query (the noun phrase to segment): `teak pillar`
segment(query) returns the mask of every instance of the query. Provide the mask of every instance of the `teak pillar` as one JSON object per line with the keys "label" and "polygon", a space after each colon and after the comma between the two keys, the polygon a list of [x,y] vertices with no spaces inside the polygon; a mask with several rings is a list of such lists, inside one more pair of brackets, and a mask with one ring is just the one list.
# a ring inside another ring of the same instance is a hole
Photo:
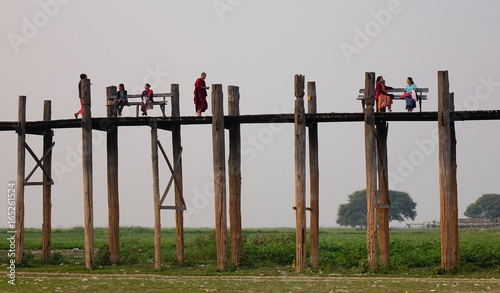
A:
{"label": "teak pillar", "polygon": [[[119,205],[118,170],[118,128],[109,122],[107,130],[107,174],[108,196],[108,226],[109,248],[109,259],[112,264],[117,264],[119,260],[120,249],[119,244]],[[117,90],[116,86],[110,86],[106,88],[107,108],[107,118],[115,118],[117,115],[117,111],[115,102]]]}
{"label": "teak pillar", "polygon": [[94,247],[93,234],[93,187],[92,152],[92,127],[91,104],[91,84],[89,78],[81,81],[81,88],[83,108],[82,121],[82,154],[83,176],[84,201],[85,243],[85,251],[86,267],[91,270],[93,266]]}
{"label": "teak pillar", "polygon": [[443,269],[448,270],[460,265],[458,230],[457,186],[456,169],[456,142],[454,122],[451,117],[451,113],[454,109],[453,95],[449,91],[448,71],[438,71],[438,122],[439,144],[439,171],[440,193],[441,236],[441,262]]}
{"label": "teak pillar", "polygon": [[[229,184],[229,206],[230,224],[231,246],[231,255],[232,263],[237,267],[239,264],[242,252],[242,245],[241,204],[241,141],[240,122],[232,122],[229,128],[229,158],[228,162]],[[240,101],[239,87],[235,86],[228,86],[228,116],[239,116],[239,99]]]}
{"label": "teak pillar", "polygon": [[376,140],[375,125],[374,104],[375,74],[372,72],[365,74],[365,91],[364,95],[365,105],[364,113],[365,119],[365,149],[366,171],[367,214],[367,256],[368,264],[371,269],[378,269],[377,248],[377,159]]}
{"label": "teak pillar", "polygon": [[158,131],[157,124],[156,120],[151,120],[150,124],[151,130],[151,137],[152,159],[152,166],[153,188],[154,215],[155,221],[154,233],[155,241],[155,269],[160,271],[161,267],[161,214],[160,216],[161,208],[160,200],[159,177],[158,148]]}
{"label": "teak pillar", "polygon": [[[178,207],[184,205],[183,194],[183,185],[182,164],[181,151],[182,147],[181,140],[181,128],[180,123],[172,127],[172,147],[174,164],[180,160],[175,175],[175,205]],[[181,265],[184,261],[185,256],[184,245],[183,214],[184,210],[175,210],[176,228],[176,244],[177,260]],[[180,105],[179,84],[171,84],[171,117],[180,117]]]}
{"label": "teak pillar", "polygon": [[306,121],[303,96],[304,98],[304,93],[305,77],[302,75],[295,75],[295,81],[294,79],[295,89],[295,145],[295,189],[296,223],[296,270],[299,272],[305,269],[307,265],[306,258],[306,206],[305,202],[306,198],[306,172],[306,147],[305,143],[306,127]]}
{"label": "teak pillar", "polygon": [[26,128],[26,96],[19,96],[18,113],[18,129],[17,127],[18,140],[17,175],[16,213],[15,232],[16,230],[15,239],[16,243],[15,250],[15,260],[17,264],[21,263],[23,258],[24,250],[24,206],[25,176],[25,150]]}
{"label": "teak pillar", "polygon": [[[51,253],[51,185],[43,185],[43,212],[42,235],[42,260],[45,261],[49,260]],[[47,182],[51,181],[51,175],[52,155],[51,148],[53,141],[53,131],[49,128],[44,135],[43,140],[43,146],[44,154],[47,154],[43,161],[43,165],[48,174],[43,173],[43,182]],[[51,100],[44,100],[44,112],[43,121],[51,121]]]}
{"label": "teak pillar", "polygon": [[377,139],[378,169],[379,191],[380,192],[378,206],[379,217],[378,222],[380,231],[379,232],[380,263],[387,266],[390,264],[389,226],[389,214],[390,204],[388,178],[388,164],[387,147],[388,125],[386,121],[380,121],[377,125],[376,129]]}
{"label": "teak pillar", "polygon": [[223,106],[223,99],[222,84],[214,84],[212,87],[212,113],[213,111],[212,124],[213,154],[214,182],[215,216],[217,255],[218,270],[225,270],[227,263],[227,225],[226,202],[226,178],[225,155],[224,119]]}
{"label": "teak pillar", "polygon": [[[311,267],[315,268],[319,266],[319,168],[318,145],[318,122],[311,122],[309,125],[309,146],[310,192],[310,257]],[[313,114],[317,113],[316,90],[315,82],[308,82],[307,85],[308,107],[308,113]]]}

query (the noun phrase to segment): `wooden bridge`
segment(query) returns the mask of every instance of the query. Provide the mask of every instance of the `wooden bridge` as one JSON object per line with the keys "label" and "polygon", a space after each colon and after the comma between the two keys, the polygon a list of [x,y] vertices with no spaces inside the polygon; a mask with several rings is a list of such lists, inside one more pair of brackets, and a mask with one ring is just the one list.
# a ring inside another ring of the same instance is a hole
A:
{"label": "wooden bridge", "polygon": [[[298,272],[306,268],[306,211],[310,211],[310,266],[316,268],[319,264],[319,188],[318,123],[347,122],[363,122],[365,126],[365,145],[367,192],[367,255],[369,266],[375,270],[378,266],[377,234],[379,237],[380,263],[389,265],[389,221],[388,214],[390,203],[388,192],[387,143],[388,121],[436,121],[439,129],[439,151],[441,219],[441,248],[443,269],[449,269],[460,265],[458,238],[458,216],[457,201],[455,121],[478,120],[500,120],[500,111],[454,111],[454,94],[449,92],[448,71],[439,71],[438,76],[438,112],[398,113],[374,113],[375,73],[366,73],[364,91],[364,111],[360,113],[317,113],[315,82],[307,82],[307,114],[304,107],[305,85],[305,76],[295,75],[295,110],[293,114],[239,115],[239,87],[228,86],[228,115],[224,117],[222,84],[212,84],[212,117],[180,116],[179,103],[179,85],[171,84],[171,93],[163,94],[171,99],[171,117],[128,117],[116,118],[116,108],[108,106],[106,118],[93,118],[91,114],[90,79],[82,83],[83,119],[51,120],[51,101],[44,101],[44,121],[26,121],[26,96],[19,96],[19,121],[0,122],[0,131],[16,131],[18,135],[18,145],[16,225],[16,262],[21,262],[24,251],[24,188],[28,185],[43,185],[43,251],[42,256],[45,261],[51,257],[51,187],[54,183],[51,177],[52,148],[56,145],[53,140],[53,129],[68,128],[82,128],[82,148],[86,267],[91,269],[94,263],[93,212],[92,130],[106,131],[107,135],[107,164],[110,262],[115,263],[119,262],[119,205],[118,182],[118,127],[137,126],[149,126],[151,130],[152,169],[153,179],[153,202],[155,217],[155,269],[161,269],[161,229],[160,213],[162,209],[175,210],[176,216],[177,259],[180,263],[184,262],[183,214],[186,208],[183,195],[181,125],[212,125],[213,149],[214,188],[218,269],[223,270],[227,264],[227,217],[226,176],[229,176],[229,207],[232,261],[234,265],[238,265],[241,257],[241,124],[276,123],[295,123],[295,201],[296,225],[296,266]],[[159,182],[159,152],[164,158],[171,173],[167,187],[161,196]],[[168,157],[158,137],[158,129],[170,131],[172,136],[173,163]],[[39,158],[26,142],[26,134],[43,135],[43,156]],[[310,203],[306,208],[306,127],[308,132],[310,175]],[[25,160],[26,150],[32,155],[36,162],[35,168],[26,176]],[[175,192],[175,206],[162,206],[172,184]],[[226,173],[225,150],[225,129],[229,129],[229,159]],[[43,171],[43,182],[33,182],[29,180],[38,167]],[[111,104],[116,95],[116,87],[107,87],[107,106]]]}

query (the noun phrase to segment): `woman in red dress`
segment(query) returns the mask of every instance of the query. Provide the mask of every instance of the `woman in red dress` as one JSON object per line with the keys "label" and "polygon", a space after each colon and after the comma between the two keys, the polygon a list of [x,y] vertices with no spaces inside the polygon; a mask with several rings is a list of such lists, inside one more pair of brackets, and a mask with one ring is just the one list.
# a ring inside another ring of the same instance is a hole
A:
{"label": "woman in red dress", "polygon": [[385,108],[387,107],[388,111],[392,112],[391,106],[393,102],[394,95],[392,94],[388,94],[385,89],[393,89],[393,88],[385,85],[385,81],[382,76],[378,76],[376,81],[377,81],[375,92],[375,98],[377,102],[377,112],[385,112]]}

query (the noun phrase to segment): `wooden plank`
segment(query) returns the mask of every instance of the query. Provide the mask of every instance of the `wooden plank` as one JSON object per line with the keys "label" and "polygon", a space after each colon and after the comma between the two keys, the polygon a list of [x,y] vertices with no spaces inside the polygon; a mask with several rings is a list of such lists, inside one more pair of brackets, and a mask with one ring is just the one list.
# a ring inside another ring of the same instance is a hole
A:
{"label": "wooden plank", "polygon": [[[405,101],[405,99],[401,98],[401,95],[395,95],[394,101]],[[423,100],[428,100],[427,95],[418,95],[420,101]],[[360,100],[364,100],[364,96],[365,95],[361,94],[355,99]]]}
{"label": "wooden plank", "polygon": [[[175,125],[172,129],[172,147],[174,164],[176,161],[178,165],[174,176],[175,180],[175,205],[178,207],[184,207],[184,210],[177,210],[175,214],[176,226],[176,245],[177,259],[179,263],[184,263],[185,256],[184,247],[184,221],[183,212],[186,208],[183,193],[182,153],[181,132],[181,125]],[[171,84],[171,117],[180,117],[180,99],[179,84]]]}
{"label": "wooden plank", "polygon": [[375,124],[374,105],[375,101],[374,97],[375,79],[375,73],[371,72],[365,74],[365,107],[364,111],[365,117],[365,149],[366,171],[367,211],[367,242],[368,264],[371,269],[378,269],[377,248],[377,160],[376,141]]}
{"label": "wooden plank", "polygon": [[[232,262],[235,266],[239,266],[242,253],[242,234],[241,211],[241,130],[240,123],[231,123],[229,130],[229,158],[228,162],[229,184],[229,206],[230,224],[231,246],[231,256]],[[239,107],[240,95],[238,86],[228,86],[228,116],[239,116]]]}
{"label": "wooden plank", "polygon": [[[154,101],[153,104],[156,105],[168,105],[168,101]],[[128,105],[133,106],[137,105],[141,105],[141,102],[136,102],[130,101],[129,100]],[[129,98],[131,97],[126,97]],[[138,98],[140,98],[139,96]]]}
{"label": "wooden plank", "polygon": [[187,209],[188,208],[181,206],[162,206],[159,208],[167,210],[186,211]]}
{"label": "wooden plank", "polygon": [[[47,261],[50,259],[51,251],[51,185],[43,185],[43,209],[42,236],[42,260]],[[44,154],[48,154],[42,158],[44,168],[49,174],[43,174],[43,181],[53,183],[51,176],[52,157],[53,139],[53,132],[48,130],[43,139],[43,144]],[[44,112],[43,117],[44,121],[51,121],[51,100],[44,100]]]}
{"label": "wooden plank", "polygon": [[[155,119],[160,127],[171,127],[175,125],[195,125],[212,124],[212,116],[206,116],[199,117],[191,116],[182,116],[180,117],[123,117],[112,122],[118,127],[133,126],[148,126],[151,119]],[[294,123],[294,114],[258,114],[234,116],[224,116],[224,122],[230,124],[236,122],[243,124],[289,123]],[[306,120],[308,124],[312,122],[324,123],[331,122],[364,122],[364,114],[359,112],[349,113],[338,113],[332,112],[328,113],[306,114]],[[404,112],[380,113],[374,113],[377,120],[382,119],[386,121],[438,121],[438,116],[437,111],[431,112],[414,112],[410,113]],[[500,120],[500,110],[480,110],[476,111],[455,111],[450,113],[451,117],[456,121],[471,121]],[[48,122],[40,121],[32,121],[26,122],[26,128],[33,132],[36,128],[42,131],[46,129],[59,129],[80,128],[81,124],[80,120],[72,119],[61,119]],[[110,121],[109,118],[92,118],[93,129],[106,129],[102,127]],[[0,131],[15,131],[17,128],[17,122],[0,122]]]}
{"label": "wooden plank", "polygon": [[[306,207],[306,209],[305,207],[306,211],[311,211],[311,207]],[[297,207],[295,206],[292,207],[293,210],[297,210]]]}
{"label": "wooden plank", "polygon": [[[108,235],[109,259],[112,264],[116,264],[119,262],[120,254],[119,229],[119,194],[118,171],[118,128],[113,125],[108,128],[106,133],[107,139],[107,176],[108,198]],[[107,108],[107,117],[110,118],[116,117],[117,113],[117,110],[115,106],[109,104],[116,99],[117,90],[116,86],[110,86],[106,88]]]}
{"label": "wooden plank", "polygon": [[438,71],[438,112],[442,115],[438,115],[439,153],[440,200],[441,226],[441,262],[443,269],[448,270],[460,265],[459,245],[458,236],[457,191],[456,170],[456,142],[454,126],[454,122],[451,118],[451,113],[454,109],[453,98],[449,91],[448,71]]}
{"label": "wooden plank", "polygon": [[94,253],[94,242],[93,238],[94,234],[93,213],[93,177],[92,154],[92,129],[91,106],[91,84],[89,79],[82,80],[81,87],[83,108],[82,121],[82,154],[83,176],[84,208],[85,248],[86,269],[93,269]]}
{"label": "wooden plank", "polygon": [[224,121],[222,84],[214,84],[212,87],[212,110],[213,114],[212,125],[213,155],[214,181],[215,215],[217,254],[217,262],[219,270],[225,270],[227,263],[227,226],[226,203],[226,178],[225,155]]}
{"label": "wooden plank", "polygon": [[[155,119],[159,128],[170,129],[176,125],[205,125],[212,124],[212,116],[206,116],[198,117],[196,116],[183,116],[179,117],[122,117],[111,122],[118,127],[137,126],[149,126],[150,120]],[[291,123],[294,123],[294,114],[289,113],[285,114],[258,114],[234,116],[224,116],[225,123],[230,124],[236,122],[243,124]],[[313,122],[323,123],[338,122],[364,122],[364,113],[357,112],[349,113],[341,113],[331,112],[329,113],[306,114],[306,123],[309,124]],[[411,112],[374,113],[376,120],[395,121],[438,121],[438,114],[436,110],[432,112]],[[81,127],[81,121],[76,119],[61,119],[48,122],[40,121],[30,121],[26,122],[26,133],[37,131],[37,133],[43,132],[47,129],[68,129]],[[454,111],[449,114],[454,121],[477,121],[500,120],[500,110],[480,110],[476,111]],[[106,124],[110,122],[110,118],[92,118],[92,126],[94,130],[106,130]],[[0,131],[16,131],[18,122],[0,122]]]}
{"label": "wooden plank", "polygon": [[19,96],[18,109],[18,123],[17,130],[18,138],[17,175],[16,208],[16,217],[15,228],[16,232],[15,237],[16,244],[15,249],[15,262],[18,264],[22,262],[24,251],[24,223],[25,207],[24,203],[25,181],[25,152],[26,130],[26,96]]}
{"label": "wooden plank", "polygon": [[[404,92],[405,89],[403,88],[395,88],[391,89],[387,89],[386,91],[390,93],[397,92]],[[429,88],[417,88],[417,92],[423,92],[427,93],[429,92]],[[361,89],[359,89],[359,93],[365,93],[365,89],[363,88]]]}
{"label": "wooden plank", "polygon": [[378,170],[379,192],[380,192],[378,206],[379,220],[378,224],[380,229],[379,236],[380,263],[386,266],[386,267],[390,265],[389,224],[389,210],[390,206],[389,189],[388,164],[387,145],[388,129],[388,125],[386,121],[381,121],[376,124],[378,164]]}
{"label": "wooden plank", "polygon": [[294,83],[295,87],[295,138],[294,142],[295,150],[295,195],[296,217],[296,271],[300,272],[307,268],[306,255],[306,202],[305,204],[306,196],[306,165],[306,147],[305,143],[306,127],[305,110],[303,96],[304,98],[305,76],[301,75],[295,75]]}
{"label": "wooden plank", "polygon": [[25,182],[24,186],[49,186],[54,185],[54,182],[50,181],[45,181],[43,182]]}
{"label": "wooden plank", "polygon": [[159,176],[158,149],[158,133],[157,125],[155,120],[151,120],[151,137],[152,159],[153,192],[154,212],[155,224],[154,228],[155,234],[155,269],[160,271],[161,267],[161,216],[160,212],[161,208],[160,201]]}
{"label": "wooden plank", "polygon": [[[319,265],[319,167],[318,134],[318,125],[316,121],[309,124],[309,147],[310,191],[310,262],[312,268],[317,268]],[[313,114],[317,113],[317,105],[316,86],[315,82],[308,82],[307,85],[308,107],[308,113]]]}
{"label": "wooden plank", "polygon": [[[173,95],[173,93],[155,93],[154,92],[153,97],[172,97]],[[129,94],[128,93],[127,98],[142,98],[142,93],[140,94]]]}

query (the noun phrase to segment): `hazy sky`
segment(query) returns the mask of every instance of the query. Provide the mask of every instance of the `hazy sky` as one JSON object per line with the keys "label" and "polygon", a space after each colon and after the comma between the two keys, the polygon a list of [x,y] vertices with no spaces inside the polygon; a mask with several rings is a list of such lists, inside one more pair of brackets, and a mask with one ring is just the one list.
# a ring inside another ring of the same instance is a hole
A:
{"label": "hazy sky", "polygon": [[[171,82],[180,84],[181,115],[194,115],[193,84],[201,71],[207,72],[207,85],[222,83],[226,99],[228,85],[240,85],[242,114],[294,112],[293,78],[296,73],[305,74],[307,81],[317,81],[318,112],[361,112],[360,103],[355,100],[358,90],[364,86],[364,73],[370,71],[385,77],[388,85],[403,87],[407,76],[412,76],[417,86],[431,89],[423,110],[437,111],[437,70],[449,70],[450,90],[455,92],[456,109],[500,109],[500,38],[498,34],[500,1],[304,1],[292,0],[102,1],[54,0],[24,1],[2,0],[0,4],[0,80],[2,92],[1,121],[17,121],[18,95],[27,95],[27,121],[42,120],[44,99],[52,99],[53,119],[69,119],[79,108],[77,85],[80,73],[85,72],[92,81],[92,113],[94,117],[105,117],[105,87],[124,83],[130,93],[138,93],[144,83],[149,82],[155,92],[169,92]],[[242,125],[242,214],[244,227],[294,226],[294,166],[293,125]],[[389,130],[389,167],[392,189],[408,192],[417,203],[417,222],[439,220],[439,188],[437,144],[435,138],[436,122],[391,122]],[[320,173],[320,226],[335,226],[338,206],[346,201],[349,194],[365,187],[364,124],[358,123],[324,123],[319,125]],[[484,193],[500,193],[499,121],[457,123],[457,149],[459,210],[461,218],[466,207]],[[149,127],[128,127],[119,129],[120,225],[151,226],[154,222]],[[182,127],[184,190],[188,209],[185,222],[188,227],[214,227],[211,125]],[[83,225],[83,198],[80,129],[55,130],[53,201],[52,205],[53,227]],[[104,132],[94,131],[94,226],[107,226],[106,148]],[[16,133],[2,131],[0,182],[6,195],[8,181],[16,179]],[[42,227],[42,187],[26,187],[26,227]],[[162,210],[162,226],[169,227],[174,225],[174,212]],[[41,137],[29,136],[28,143],[41,156]],[[169,170],[162,163],[160,172],[162,191],[168,180]],[[160,138],[170,154],[170,132],[160,132]],[[7,201],[5,195],[0,202],[1,215],[5,215]],[[393,111],[404,111],[404,102],[396,101]],[[27,171],[36,164],[27,153]],[[1,216],[0,227],[7,226],[6,216]],[[125,116],[135,115],[135,109],[130,107]],[[150,114],[160,116],[158,107]],[[42,178],[39,170],[34,179]]]}

